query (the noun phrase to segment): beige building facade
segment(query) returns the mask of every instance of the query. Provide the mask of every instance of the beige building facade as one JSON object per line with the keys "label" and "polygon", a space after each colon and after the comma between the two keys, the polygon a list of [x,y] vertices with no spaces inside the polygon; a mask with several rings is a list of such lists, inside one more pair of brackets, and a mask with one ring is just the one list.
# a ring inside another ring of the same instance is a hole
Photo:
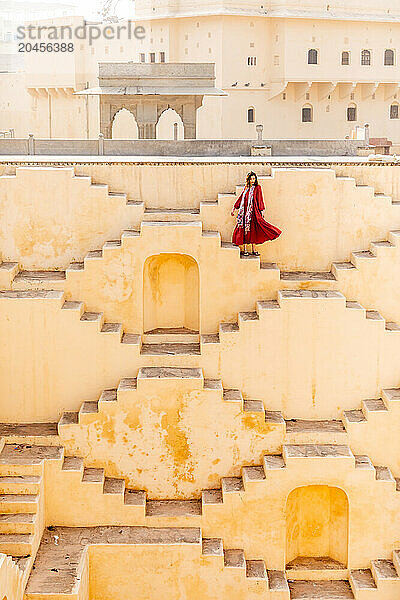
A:
{"label": "beige building facade", "polygon": [[[311,2],[219,3],[154,3],[138,0],[132,26],[144,27],[145,35],[140,39],[123,35],[118,39],[106,39],[103,35],[90,46],[87,40],[75,41],[74,52],[63,55],[31,52],[25,54],[25,73],[3,73],[0,98],[1,114],[0,129],[15,128],[17,138],[32,133],[39,137],[96,138],[100,130],[98,99],[85,99],[74,96],[74,92],[98,85],[98,62],[129,61],[151,63],[210,62],[215,64],[216,85],[228,95],[220,98],[206,98],[198,113],[198,138],[225,139],[256,138],[255,124],[263,124],[265,138],[343,138],[351,135],[355,127],[370,123],[371,137],[385,137],[397,144],[400,140],[400,62],[400,12],[394,1],[384,7],[372,0],[361,4]],[[138,131],[134,116],[125,110],[116,119],[112,137],[138,138]],[[174,122],[179,124],[179,137],[184,138],[181,117],[171,110],[165,114],[157,129],[157,138],[172,139]],[[18,88],[18,108],[10,104],[10,95]],[[67,22],[75,26],[83,25],[78,17]],[[51,22],[59,27],[66,19]]]}

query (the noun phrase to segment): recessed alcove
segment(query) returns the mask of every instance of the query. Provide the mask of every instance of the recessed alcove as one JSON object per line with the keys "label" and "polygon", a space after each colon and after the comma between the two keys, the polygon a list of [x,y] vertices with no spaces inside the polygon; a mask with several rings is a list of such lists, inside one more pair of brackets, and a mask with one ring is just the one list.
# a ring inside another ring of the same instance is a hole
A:
{"label": "recessed alcove", "polygon": [[172,331],[176,333],[198,333],[199,329],[199,270],[197,262],[190,256],[182,254],[173,254],[165,253],[148,257],[145,263],[143,275],[144,323],[144,332],[168,333]]}
{"label": "recessed alcove", "polygon": [[346,568],[347,562],[348,530],[348,523],[349,513],[347,496],[341,489],[324,485],[310,485],[294,489],[288,496],[286,508],[286,557],[287,571],[340,571]]}

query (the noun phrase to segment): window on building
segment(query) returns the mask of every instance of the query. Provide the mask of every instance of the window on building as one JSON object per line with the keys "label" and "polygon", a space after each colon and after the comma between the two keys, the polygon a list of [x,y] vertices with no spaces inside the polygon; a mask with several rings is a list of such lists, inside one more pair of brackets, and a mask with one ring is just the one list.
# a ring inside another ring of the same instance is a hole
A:
{"label": "window on building", "polygon": [[302,109],[302,121],[303,123],[308,122],[312,122],[313,120],[313,110],[311,105],[305,105]]}
{"label": "window on building", "polygon": [[145,55],[144,53],[140,53],[140,61],[141,63],[145,63]]}
{"label": "window on building", "polygon": [[370,50],[365,50],[364,48],[361,53],[361,65],[366,66],[370,66],[371,64],[371,54]]}
{"label": "window on building", "polygon": [[310,93],[307,92],[305,95],[305,99],[308,100],[310,100]]}
{"label": "window on building", "polygon": [[348,51],[343,51],[342,53],[341,64],[344,65],[350,65],[350,52]]}
{"label": "window on building", "polygon": [[353,100],[355,99],[355,94],[353,93],[350,94],[350,99]]}
{"label": "window on building", "polygon": [[285,100],[286,100],[287,97],[285,91],[282,95],[282,99]]}
{"label": "window on building", "polygon": [[249,57],[248,56],[247,61],[248,66],[256,66],[256,57]]}
{"label": "window on building", "polygon": [[318,64],[318,51],[315,49],[310,49],[308,52],[308,64]]}
{"label": "window on building", "polygon": [[160,52],[160,61],[161,63],[165,63],[165,52]]}
{"label": "window on building", "polygon": [[399,104],[395,103],[393,103],[390,107],[390,119],[399,119]]}
{"label": "window on building", "polygon": [[279,55],[274,55],[274,66],[279,66],[280,62]]}
{"label": "window on building", "polygon": [[155,63],[156,61],[156,56],[154,52],[153,52],[151,53],[150,54],[150,63]]}
{"label": "window on building", "polygon": [[255,111],[254,107],[249,107],[247,111],[247,119],[248,123],[254,123],[255,121]]}
{"label": "window on building", "polygon": [[352,122],[357,120],[357,109],[355,105],[350,105],[347,109],[347,121]]}
{"label": "window on building", "polygon": [[386,49],[384,55],[384,65],[387,66],[394,66],[395,62],[395,54],[393,50],[391,49]]}

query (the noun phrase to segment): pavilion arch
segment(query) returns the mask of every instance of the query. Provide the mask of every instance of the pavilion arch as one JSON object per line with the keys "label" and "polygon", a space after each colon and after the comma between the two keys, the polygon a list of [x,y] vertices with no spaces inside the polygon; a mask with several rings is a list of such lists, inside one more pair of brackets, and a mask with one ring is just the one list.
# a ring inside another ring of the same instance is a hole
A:
{"label": "pavilion arch", "polygon": [[158,120],[156,128],[156,135],[157,139],[168,140],[174,140],[174,124],[177,123],[177,139],[180,140],[184,139],[184,128],[182,119],[180,114],[173,108],[169,106],[164,109],[161,113]]}
{"label": "pavilion arch", "polygon": [[198,332],[200,320],[200,294],[199,267],[194,258],[185,254],[162,253],[148,257],[145,262],[143,272],[143,320],[145,332],[162,329],[185,329]]}
{"label": "pavilion arch", "polygon": [[309,485],[296,488],[288,495],[286,506],[286,565],[301,559],[311,559],[327,557],[340,563],[346,567],[348,558],[349,503],[347,495],[342,489],[325,485]]}
{"label": "pavilion arch", "polygon": [[136,120],[136,116],[133,111],[128,109],[124,107],[116,111],[112,119],[111,132],[112,130],[112,138],[117,139],[138,139],[139,135],[138,128]]}

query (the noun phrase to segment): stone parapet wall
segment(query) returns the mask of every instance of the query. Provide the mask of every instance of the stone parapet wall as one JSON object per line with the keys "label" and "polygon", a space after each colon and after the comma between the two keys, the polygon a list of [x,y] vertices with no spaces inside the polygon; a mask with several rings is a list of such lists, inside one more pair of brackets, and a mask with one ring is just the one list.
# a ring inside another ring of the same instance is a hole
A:
{"label": "stone parapet wall", "polygon": [[0,139],[0,155],[17,155],[62,156],[162,156],[191,157],[195,156],[220,157],[251,156],[252,149],[262,147],[271,149],[272,155],[279,156],[356,156],[358,148],[363,148],[366,142],[354,140],[264,140],[255,142],[250,140],[130,140],[92,139],[88,140],[64,139],[38,139],[30,138],[30,140],[18,139]]}

